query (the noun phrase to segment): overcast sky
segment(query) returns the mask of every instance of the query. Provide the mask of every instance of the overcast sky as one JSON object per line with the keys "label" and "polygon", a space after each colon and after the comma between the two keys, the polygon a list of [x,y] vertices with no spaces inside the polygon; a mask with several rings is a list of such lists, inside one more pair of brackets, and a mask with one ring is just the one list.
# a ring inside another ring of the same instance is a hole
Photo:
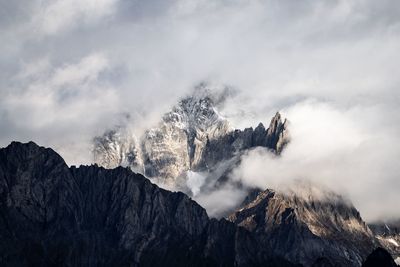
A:
{"label": "overcast sky", "polygon": [[[202,81],[230,85],[240,92],[222,111],[232,122],[235,127],[256,126],[259,121],[267,122],[278,109],[291,121],[292,142],[279,162],[260,151],[248,154],[248,164],[237,171],[247,183],[262,186],[301,177],[318,180],[347,192],[366,219],[400,215],[396,205],[400,200],[400,141],[400,0],[313,1],[277,0],[262,1],[146,0],[34,0],[18,1],[0,0],[0,145],[5,146],[13,140],[25,141],[33,140],[39,144],[53,147],[71,164],[90,163],[90,139],[105,129],[119,123],[124,114],[130,113],[133,127],[143,127],[143,121],[150,122],[195,85]],[[267,165],[265,173],[277,173],[256,178],[252,170],[256,170]]]}

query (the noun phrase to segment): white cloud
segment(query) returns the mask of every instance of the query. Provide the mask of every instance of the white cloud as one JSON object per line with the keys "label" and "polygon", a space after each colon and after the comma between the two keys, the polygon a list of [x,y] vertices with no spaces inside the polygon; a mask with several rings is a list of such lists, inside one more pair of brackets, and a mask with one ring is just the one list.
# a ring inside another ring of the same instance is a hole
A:
{"label": "white cloud", "polygon": [[100,54],[92,54],[86,57],[85,57],[77,64],[64,66],[56,70],[50,82],[49,87],[56,87],[65,85],[70,84],[74,85],[75,84],[89,83],[95,81],[98,77],[101,72],[107,69],[107,60],[104,55]]}
{"label": "white cloud", "polygon": [[[105,82],[100,81],[98,76],[107,71],[108,63],[105,55],[95,53],[83,58],[78,62],[69,63],[55,69],[48,60],[42,59],[37,62],[22,65],[21,72],[14,77],[20,82],[15,87],[3,92],[3,97],[0,110],[12,111],[13,120],[12,125],[28,138],[44,144],[58,148],[63,152],[68,151],[65,155],[68,162],[73,163],[90,162],[90,148],[88,144],[92,136],[96,133],[93,129],[109,123],[100,121],[102,117],[109,120],[118,109],[118,99],[116,91]],[[24,88],[17,87],[25,83],[29,84]],[[82,154],[82,146],[87,150]],[[79,154],[79,157],[69,156]],[[37,66],[36,71],[33,66]],[[42,135],[39,133],[47,133]]]}
{"label": "white cloud", "polygon": [[187,185],[191,191],[194,197],[196,197],[198,193],[200,193],[201,188],[203,185],[205,181],[206,177],[199,173],[188,171],[187,174]]}
{"label": "white cloud", "polygon": [[398,133],[397,126],[389,126],[390,117],[382,118],[375,115],[382,112],[381,107],[355,107],[345,110],[336,109],[329,104],[312,101],[307,101],[296,104],[284,111],[290,119],[291,142],[279,158],[262,149],[254,149],[244,156],[241,165],[233,174],[234,178],[250,186],[256,186],[262,189],[269,187],[285,191],[287,187],[297,180],[309,181],[334,190],[338,193],[350,197],[365,219],[372,220],[398,216],[396,197],[398,193],[400,167],[393,162],[400,157],[400,146],[397,141]]}
{"label": "white cloud", "polygon": [[97,21],[113,14],[115,10],[115,6],[118,0],[56,0],[54,1],[42,1],[37,16],[33,22],[39,24],[39,29],[45,34],[56,34],[62,31],[84,24],[89,24],[97,22]]}
{"label": "white cloud", "polygon": [[199,194],[194,199],[207,210],[208,215],[214,217],[219,218],[227,215],[241,203],[244,199],[246,195],[245,191],[229,184],[226,184],[217,190]]}

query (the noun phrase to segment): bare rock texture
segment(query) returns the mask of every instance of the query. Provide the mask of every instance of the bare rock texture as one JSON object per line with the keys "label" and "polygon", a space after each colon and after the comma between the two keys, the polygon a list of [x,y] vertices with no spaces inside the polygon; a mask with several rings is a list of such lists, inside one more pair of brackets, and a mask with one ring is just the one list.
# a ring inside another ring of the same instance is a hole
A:
{"label": "bare rock texture", "polygon": [[278,193],[272,190],[266,190],[261,192],[252,199],[246,199],[243,207],[229,216],[229,220],[256,234],[259,239],[273,248],[274,253],[290,261],[300,263],[306,266],[360,266],[365,258],[375,247],[377,243],[368,227],[361,218],[359,213],[351,204],[347,203],[338,196],[333,195],[326,199],[315,198],[311,195],[303,195]]}

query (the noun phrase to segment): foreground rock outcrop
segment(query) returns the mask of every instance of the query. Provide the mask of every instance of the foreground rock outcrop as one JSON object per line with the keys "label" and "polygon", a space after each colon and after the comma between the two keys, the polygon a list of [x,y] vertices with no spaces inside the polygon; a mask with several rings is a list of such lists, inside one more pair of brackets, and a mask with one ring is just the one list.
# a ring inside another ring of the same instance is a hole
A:
{"label": "foreground rock outcrop", "polygon": [[271,190],[265,190],[257,194],[253,193],[253,198],[246,199],[243,207],[229,216],[229,220],[256,234],[258,239],[272,247],[274,253],[293,262],[297,262],[307,266],[360,266],[369,253],[375,248],[377,243],[371,231],[361,218],[359,213],[354,207],[339,196],[330,192],[322,193],[323,198],[315,197],[312,191],[307,188],[297,188],[305,193],[298,192],[281,193]]}
{"label": "foreground rock outcrop", "polygon": [[205,210],[183,193],[173,193],[160,188],[141,175],[137,174],[126,168],[105,169],[97,166],[68,167],[60,156],[51,149],[40,147],[31,142],[26,144],[15,142],[0,150],[0,266],[7,266],[295,266],[289,262],[273,254],[271,249],[265,244],[259,242],[252,233],[225,220],[209,219]]}

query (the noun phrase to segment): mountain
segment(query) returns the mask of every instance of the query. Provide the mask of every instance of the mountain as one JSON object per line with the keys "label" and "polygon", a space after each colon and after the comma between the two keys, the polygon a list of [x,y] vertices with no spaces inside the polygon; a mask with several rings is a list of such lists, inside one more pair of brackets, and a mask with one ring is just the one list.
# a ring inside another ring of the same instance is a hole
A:
{"label": "mountain", "polygon": [[[191,173],[201,173],[205,180],[222,181],[226,178],[226,174],[240,161],[240,155],[246,150],[258,146],[268,147],[274,153],[279,154],[289,140],[286,120],[283,121],[279,112],[272,119],[267,130],[261,122],[255,129],[249,128],[242,130],[233,129],[228,120],[221,115],[218,110],[232,93],[229,88],[211,91],[204,84],[197,87],[192,94],[182,99],[167,113],[163,115],[158,125],[153,128],[146,130],[142,136],[137,137],[122,127],[107,131],[101,136],[95,137],[93,153],[95,162],[106,168],[113,168],[119,166],[127,166],[134,170],[143,174],[159,184],[169,188],[178,189],[190,194],[194,193],[188,185],[188,179]],[[229,162],[225,167],[225,171],[221,171],[221,164]]]}
{"label": "mountain", "polygon": [[242,207],[230,215],[227,220],[210,219],[204,209],[182,192],[172,192],[162,189],[140,174],[135,174],[128,168],[120,167],[108,169],[94,165],[90,166],[68,167],[62,158],[51,149],[41,147],[32,142],[24,144],[15,141],[0,151],[0,266],[276,266],[362,266],[382,266],[371,264],[390,262],[391,257],[377,250],[370,254],[380,243],[373,235],[378,233],[377,228],[372,232],[362,219],[358,211],[347,201],[340,196],[329,191],[320,191],[315,187],[297,185],[296,190],[283,193],[268,189],[264,191],[253,191],[245,200]]}
{"label": "mountain", "polygon": [[231,94],[229,88],[215,91],[208,90],[207,85],[198,86],[191,95],[183,98],[163,116],[156,127],[146,130],[142,136],[136,137],[123,127],[118,127],[94,139],[94,158],[99,165],[110,168],[122,165],[142,173],[161,186],[185,192],[207,207],[218,204],[203,200],[215,192],[222,192],[216,199],[221,199],[225,193],[225,185],[249,194],[238,211],[230,206],[224,206],[217,211],[212,211],[211,216],[227,216],[228,220],[252,233],[260,246],[270,248],[273,254],[292,262],[310,266],[361,266],[365,258],[378,246],[382,246],[395,256],[397,252],[397,236],[381,236],[371,231],[352,204],[338,195],[329,191],[317,192],[313,189],[301,187],[293,191],[285,192],[270,190],[263,191],[247,188],[239,182],[230,180],[230,172],[240,164],[241,157],[246,151],[256,147],[264,147],[278,157],[289,141],[288,122],[278,113],[272,118],[267,129],[261,122],[255,129],[250,127],[243,130],[233,129],[227,119],[221,115],[219,111]]}
{"label": "mountain", "polygon": [[400,264],[400,220],[393,220],[386,222],[377,222],[369,224],[369,226],[380,243],[382,247],[386,248],[396,260],[396,264]]}
{"label": "mountain", "polygon": [[126,168],[105,169],[96,165],[75,167],[68,167],[60,156],[51,149],[40,147],[32,142],[25,144],[14,142],[7,147],[0,149],[0,266],[7,266],[295,266],[289,262],[273,254],[272,249],[256,240],[254,234],[225,220],[209,219],[205,210],[183,193],[164,190],[153,184],[145,177]]}
{"label": "mountain", "polygon": [[229,220],[257,235],[258,239],[272,247],[274,253],[290,261],[300,263],[306,266],[360,266],[369,253],[376,247],[376,241],[371,231],[362,219],[358,211],[349,203],[341,197],[331,192],[314,192],[319,189],[306,186],[297,186],[296,190],[283,193],[268,189],[257,194],[253,193],[251,197],[245,200],[243,207],[231,214]]}

